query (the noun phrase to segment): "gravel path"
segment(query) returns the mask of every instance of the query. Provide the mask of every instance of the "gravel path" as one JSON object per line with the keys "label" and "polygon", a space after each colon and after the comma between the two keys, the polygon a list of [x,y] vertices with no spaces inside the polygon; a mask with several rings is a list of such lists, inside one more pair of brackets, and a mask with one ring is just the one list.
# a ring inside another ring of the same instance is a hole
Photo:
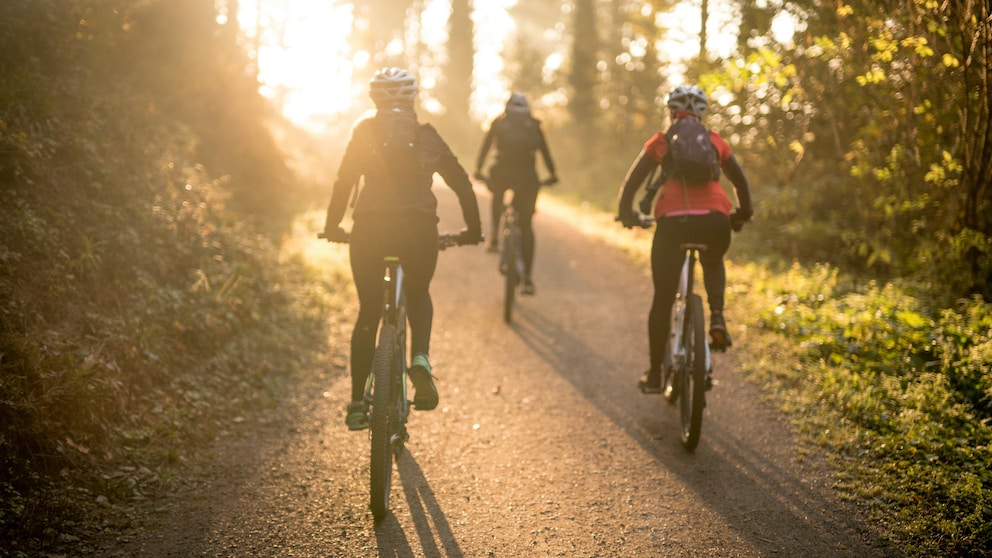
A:
{"label": "gravel path", "polygon": [[[677,415],[659,396],[641,396],[634,383],[646,364],[646,315],[650,297],[649,277],[615,250],[588,239],[560,217],[544,211],[535,218],[538,235],[537,296],[519,301],[513,327],[501,321],[501,289],[495,257],[476,247],[443,252],[432,288],[436,313],[431,355],[443,401],[436,411],[411,415],[409,450],[397,461],[390,516],[375,525],[368,510],[368,442],[366,434],[347,432],[342,421],[349,387],[346,372],[347,336],[335,340],[337,354],[328,356],[329,369],[314,373],[281,408],[242,423],[243,434],[218,444],[213,466],[194,484],[151,504],[145,528],[114,543],[107,556],[305,556],[359,557],[676,556],[897,556],[873,534],[852,506],[838,501],[830,489],[831,477],[815,454],[800,454],[786,421],[763,402],[762,395],[736,373],[733,353],[715,356],[718,384],[710,393],[699,448],[690,455],[679,445]],[[441,191],[445,231],[462,227],[446,189]]]}

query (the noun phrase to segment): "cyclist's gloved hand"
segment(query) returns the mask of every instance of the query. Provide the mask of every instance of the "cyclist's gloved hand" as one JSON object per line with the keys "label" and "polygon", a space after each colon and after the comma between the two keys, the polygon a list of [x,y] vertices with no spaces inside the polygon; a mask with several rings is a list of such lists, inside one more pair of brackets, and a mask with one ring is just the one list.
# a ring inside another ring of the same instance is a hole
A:
{"label": "cyclist's gloved hand", "polygon": [[547,186],[552,186],[558,183],[559,179],[556,174],[553,174],[547,179],[542,183]]}
{"label": "cyclist's gloved hand", "polygon": [[651,213],[652,207],[654,203],[653,196],[645,196],[639,203],[639,208],[642,213],[647,215]]}
{"label": "cyclist's gloved hand", "polygon": [[629,209],[621,209],[618,219],[625,228],[630,228],[643,226],[640,218],[633,210]]}
{"label": "cyclist's gloved hand", "polygon": [[323,237],[330,242],[344,242],[348,241],[349,237],[348,233],[343,230],[339,225],[327,225],[324,230]]}
{"label": "cyclist's gloved hand", "polygon": [[477,244],[481,243],[483,239],[481,231],[481,227],[471,227],[463,230],[459,233],[457,238],[458,244],[463,245]]}
{"label": "cyclist's gloved hand", "polygon": [[740,209],[731,214],[730,218],[732,230],[739,233],[742,229],[745,222],[750,221],[753,214],[753,212],[749,210],[742,210]]}

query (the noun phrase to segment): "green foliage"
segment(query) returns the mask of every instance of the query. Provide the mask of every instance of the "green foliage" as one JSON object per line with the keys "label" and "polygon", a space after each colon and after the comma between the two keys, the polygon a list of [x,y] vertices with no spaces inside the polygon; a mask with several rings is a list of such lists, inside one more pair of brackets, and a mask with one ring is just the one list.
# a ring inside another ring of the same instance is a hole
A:
{"label": "green foliage", "polygon": [[807,272],[798,267],[758,284],[767,302],[759,304],[758,318],[761,328],[792,343],[803,364],[802,368],[773,370],[778,382],[802,402],[792,405],[809,416],[808,432],[842,461],[841,488],[871,505],[873,514],[915,555],[987,555],[992,535],[992,509],[988,498],[992,487],[992,336],[992,305],[978,298],[962,302],[957,310],[945,310],[933,316],[921,301],[896,284],[860,286],[843,280],[836,268],[821,266]]}
{"label": "green foliage", "polygon": [[937,304],[952,304],[957,297],[975,294],[992,295],[988,281],[992,269],[989,162],[992,150],[986,132],[991,104],[988,49],[992,36],[987,5],[975,3],[979,18],[963,3],[911,2],[896,15],[885,2],[868,1],[837,4],[798,2],[791,6],[806,29],[793,46],[764,41],[699,80],[724,106],[713,120],[715,128],[727,131],[755,184],[759,210],[755,230],[768,239],[766,248],[808,262],[826,261],[880,279],[911,276],[929,284]]}

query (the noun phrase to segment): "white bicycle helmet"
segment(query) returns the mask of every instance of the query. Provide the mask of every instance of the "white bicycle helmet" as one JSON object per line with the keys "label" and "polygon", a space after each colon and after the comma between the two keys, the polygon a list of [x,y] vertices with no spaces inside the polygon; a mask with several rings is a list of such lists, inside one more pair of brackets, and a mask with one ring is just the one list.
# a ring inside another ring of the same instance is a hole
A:
{"label": "white bicycle helmet", "polygon": [[508,113],[512,113],[529,114],[530,112],[529,104],[526,96],[518,92],[513,92],[507,102],[505,111]]}
{"label": "white bicycle helmet", "polygon": [[400,105],[412,105],[416,97],[418,90],[417,82],[413,75],[405,69],[393,67],[378,69],[370,82],[370,97],[378,107],[388,107]]}
{"label": "white bicycle helmet", "polygon": [[708,109],[708,101],[705,92],[697,86],[678,86],[669,93],[667,97],[666,104],[668,108],[674,111],[683,111],[698,117],[705,115]]}

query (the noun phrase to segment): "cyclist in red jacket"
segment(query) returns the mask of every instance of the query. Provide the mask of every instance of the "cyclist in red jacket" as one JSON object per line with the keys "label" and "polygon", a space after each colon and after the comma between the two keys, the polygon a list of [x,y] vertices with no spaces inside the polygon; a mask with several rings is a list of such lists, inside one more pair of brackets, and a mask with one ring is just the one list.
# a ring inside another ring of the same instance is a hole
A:
{"label": "cyclist in red jacket", "polygon": [[[657,222],[651,253],[654,294],[648,321],[650,367],[640,380],[639,387],[644,393],[660,393],[661,369],[670,328],[670,313],[677,289],[684,252],[679,247],[686,243],[706,244],[709,248],[700,254],[705,288],[711,311],[710,332],[713,350],[724,350],[732,345],[724,316],[724,296],[726,275],[723,257],[729,248],[732,228],[737,231],[753,214],[748,180],[728,145],[717,132],[710,131],[710,139],[716,151],[720,168],[734,185],[740,208],[732,214],[733,205],[718,180],[688,185],[672,173],[666,173],[668,144],[664,131],[649,139],[628,172],[619,194],[619,219],[627,228],[641,224],[632,206],[636,191],[653,171],[661,164],[664,182],[653,210]],[[683,118],[701,119],[708,111],[708,99],[698,86],[679,86],[671,91],[666,101],[672,123]]]}
{"label": "cyclist in red jacket", "polygon": [[353,214],[354,223],[350,236],[350,261],[359,301],[359,312],[351,340],[351,402],[347,409],[346,423],[351,430],[368,429],[367,409],[364,400],[364,387],[373,362],[377,327],[381,318],[383,261],[386,256],[399,256],[404,268],[412,357],[409,373],[415,388],[414,409],[431,410],[438,405],[438,394],[432,378],[428,356],[433,310],[429,289],[438,258],[437,201],[431,190],[434,173],[438,173],[457,195],[467,227],[461,234],[461,243],[480,243],[482,239],[479,210],[470,179],[445,142],[431,125],[418,123],[413,108],[418,89],[416,79],[405,69],[385,68],[376,73],[370,84],[370,95],[377,108],[375,115],[361,120],[355,125],[340,166],[328,208],[324,231],[330,241],[349,237],[339,226],[354,192],[363,176],[364,184],[354,203]]}

